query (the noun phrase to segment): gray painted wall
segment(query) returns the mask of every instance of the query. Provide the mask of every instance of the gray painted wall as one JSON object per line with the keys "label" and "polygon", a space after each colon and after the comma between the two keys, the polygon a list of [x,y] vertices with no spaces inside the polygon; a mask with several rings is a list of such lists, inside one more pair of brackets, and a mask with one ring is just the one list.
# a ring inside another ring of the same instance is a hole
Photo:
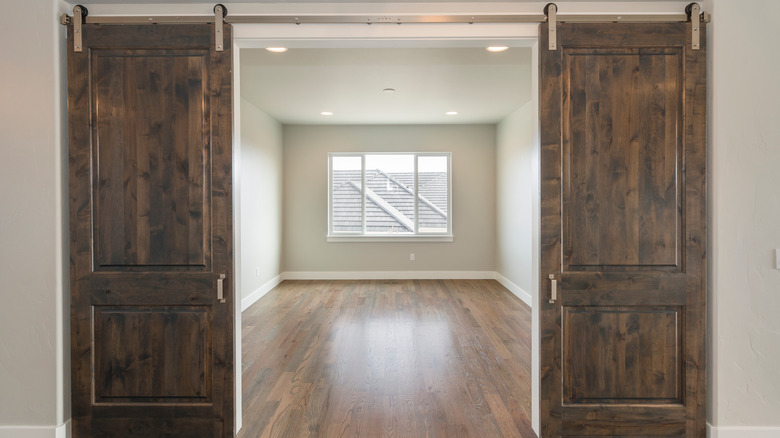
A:
{"label": "gray painted wall", "polygon": [[497,127],[497,271],[529,295],[533,292],[532,278],[533,254],[533,218],[534,174],[532,170],[534,149],[532,125],[532,102],[528,102],[496,126]]}
{"label": "gray painted wall", "polygon": [[[773,432],[761,436],[780,437],[780,317],[780,270],[775,269],[774,249],[780,247],[780,189],[778,183],[780,160],[780,126],[779,121],[780,83],[777,79],[780,62],[777,52],[779,2],[766,0],[746,2],[734,0],[704,1],[704,8],[713,13],[708,42],[710,108],[709,117],[709,211],[710,215],[709,258],[710,349],[709,354],[709,421],[715,426],[774,426]],[[732,436],[747,436],[738,429]]]}
{"label": "gray painted wall", "polygon": [[[60,59],[65,29],[57,23],[58,2],[53,0],[18,3],[19,13],[0,15],[0,33],[7,43],[0,48],[1,67],[0,108],[0,276],[3,280],[2,296],[3,303],[0,307],[0,425],[19,425],[52,427],[63,423],[70,415],[69,368],[65,362],[69,359],[67,333],[68,250],[67,241],[67,164],[62,90],[65,59]],[[13,3],[5,1],[3,6],[10,7]]]}
{"label": "gray painted wall", "polygon": [[[284,206],[283,271],[495,271],[495,169],[495,125],[375,126],[286,125],[284,129]],[[327,157],[329,152],[352,152],[356,151],[397,152],[420,151],[452,151],[453,242],[406,243],[394,242],[327,242]],[[409,261],[409,253],[415,253],[416,261]]]}
{"label": "gray painted wall", "polygon": [[282,127],[278,122],[246,100],[241,99],[241,160],[240,165],[241,195],[241,298],[245,298],[265,284],[279,275],[281,271],[282,201]]}

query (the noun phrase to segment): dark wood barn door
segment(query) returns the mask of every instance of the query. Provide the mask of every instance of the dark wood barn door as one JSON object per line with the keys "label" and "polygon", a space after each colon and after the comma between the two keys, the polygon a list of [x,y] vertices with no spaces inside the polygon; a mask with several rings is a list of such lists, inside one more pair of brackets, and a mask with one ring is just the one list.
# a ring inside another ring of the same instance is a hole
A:
{"label": "dark wood barn door", "polygon": [[[223,53],[213,50],[214,25],[95,25],[83,26],[84,51],[73,51],[73,28],[69,29],[68,78],[72,401],[73,437],[232,437],[234,428],[233,315],[231,80],[232,57],[229,43]],[[223,285],[224,301],[217,299],[219,282]],[[225,39],[230,42],[230,26],[225,27]]]}
{"label": "dark wood barn door", "polygon": [[[541,179],[541,223],[542,437],[646,436],[704,437],[705,411],[705,135],[706,82],[704,49],[691,50],[691,24],[591,24],[559,23],[558,50],[548,50],[547,26],[542,24],[540,46]],[[558,299],[550,304],[551,275],[558,286]]]}

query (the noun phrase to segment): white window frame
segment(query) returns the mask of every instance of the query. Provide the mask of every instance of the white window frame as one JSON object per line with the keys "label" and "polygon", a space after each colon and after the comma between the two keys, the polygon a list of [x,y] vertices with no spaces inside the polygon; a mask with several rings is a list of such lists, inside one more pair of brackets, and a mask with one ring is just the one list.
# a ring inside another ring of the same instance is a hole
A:
{"label": "white window frame", "polygon": [[[328,194],[328,223],[327,242],[380,242],[384,241],[401,242],[453,242],[452,179],[452,152],[339,152],[328,154],[327,190]],[[414,234],[390,234],[368,233],[366,229],[366,191],[362,192],[361,206],[362,232],[338,231],[333,231],[333,179],[332,175],[333,167],[333,158],[338,157],[359,157],[361,161],[361,187],[365,187],[365,164],[368,155],[414,155]],[[447,232],[419,232],[419,199],[419,188],[417,183],[418,173],[418,159],[425,156],[440,157],[447,157]]]}

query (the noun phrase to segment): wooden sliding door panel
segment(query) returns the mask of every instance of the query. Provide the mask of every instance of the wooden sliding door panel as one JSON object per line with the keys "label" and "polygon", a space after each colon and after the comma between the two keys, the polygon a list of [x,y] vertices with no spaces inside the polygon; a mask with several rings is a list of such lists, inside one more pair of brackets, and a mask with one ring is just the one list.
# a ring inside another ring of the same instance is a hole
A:
{"label": "wooden sliding door panel", "polygon": [[563,355],[566,359],[563,364],[564,403],[643,403],[652,404],[681,402],[681,374],[680,363],[681,341],[680,308],[640,306],[623,307],[577,306],[563,306]]}
{"label": "wooden sliding door panel", "polygon": [[209,196],[206,189],[210,184],[206,171],[209,167],[208,142],[210,131],[208,124],[208,51],[156,50],[93,50],[91,58],[93,83],[92,105],[96,112],[92,155],[98,159],[94,184],[96,265],[103,269],[120,269],[132,266],[189,267],[207,268],[209,255]]}
{"label": "wooden sliding door panel", "polygon": [[551,282],[544,282],[541,292],[542,372],[542,435],[546,437],[579,436],[704,436],[704,344],[706,228],[705,189],[705,124],[706,84],[704,50],[691,50],[690,23],[646,24],[558,24],[558,50],[548,50],[546,23],[541,26],[540,52],[541,178],[541,278],[552,276],[558,287],[558,299],[549,303]]}
{"label": "wooden sliding door panel", "polygon": [[[179,403],[211,402],[212,393],[210,379],[212,370],[209,343],[212,335],[210,327],[211,309],[207,306],[94,306],[95,358],[96,381],[95,394],[95,403],[136,402]],[[122,345],[123,349],[116,349],[115,345]]]}
{"label": "wooden sliding door panel", "polygon": [[[232,80],[230,43],[222,53],[215,50],[212,25],[87,25],[83,27],[84,51],[73,52],[73,28],[69,29],[68,78],[71,256],[71,338],[73,437],[232,437],[234,428],[233,346],[232,167]],[[224,36],[230,42],[231,28],[226,25]],[[218,284],[222,282],[223,300],[217,296]]]}
{"label": "wooden sliding door panel", "polygon": [[659,268],[679,269],[681,256],[682,195],[679,177],[681,169],[681,114],[679,109],[682,83],[681,50],[677,48],[668,50],[636,49],[613,50],[593,49],[567,50],[564,55],[563,83],[570,85],[563,109],[565,123],[563,161],[567,183],[564,187],[564,270]]}

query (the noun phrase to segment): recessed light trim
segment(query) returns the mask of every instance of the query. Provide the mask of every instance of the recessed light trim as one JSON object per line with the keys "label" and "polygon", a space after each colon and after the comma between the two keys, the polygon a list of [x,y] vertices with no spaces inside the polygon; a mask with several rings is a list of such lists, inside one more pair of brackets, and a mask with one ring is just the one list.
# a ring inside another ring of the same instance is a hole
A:
{"label": "recessed light trim", "polygon": [[490,46],[486,48],[487,51],[495,53],[500,52],[502,52],[508,50],[509,47],[505,46]]}
{"label": "recessed light trim", "polygon": [[320,114],[323,116],[330,116],[334,115],[334,113],[330,111],[322,111]]}
{"label": "recessed light trim", "polygon": [[277,53],[283,53],[289,50],[285,47],[267,47],[266,50],[270,52]]}
{"label": "recessed light trim", "polygon": [[460,114],[456,111],[448,111],[444,113],[446,114],[444,115],[452,116]]}
{"label": "recessed light trim", "polygon": [[382,91],[385,93],[391,94],[396,92],[396,89],[392,88],[384,88]]}

